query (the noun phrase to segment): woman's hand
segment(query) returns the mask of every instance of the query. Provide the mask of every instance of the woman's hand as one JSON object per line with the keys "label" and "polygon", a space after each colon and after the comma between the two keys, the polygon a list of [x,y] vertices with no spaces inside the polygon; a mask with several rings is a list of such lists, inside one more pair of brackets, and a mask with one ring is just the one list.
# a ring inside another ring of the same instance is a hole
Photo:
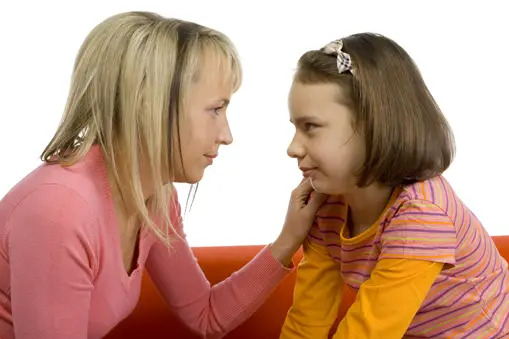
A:
{"label": "woman's hand", "polygon": [[328,195],[314,191],[308,178],[302,180],[300,184],[292,191],[291,197],[284,225],[280,234],[274,243],[272,243],[270,248],[273,256],[285,266],[289,265],[293,256],[305,239],[313,223],[317,211],[326,199]]}

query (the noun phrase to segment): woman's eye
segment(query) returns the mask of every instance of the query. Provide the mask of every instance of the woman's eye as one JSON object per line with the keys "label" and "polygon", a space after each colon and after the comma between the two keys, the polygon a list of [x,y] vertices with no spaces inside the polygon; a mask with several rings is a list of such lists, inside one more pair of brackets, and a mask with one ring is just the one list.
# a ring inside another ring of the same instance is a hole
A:
{"label": "woman's eye", "polygon": [[216,107],[211,110],[217,115],[220,115],[221,111],[224,107],[225,106],[219,106],[221,107]]}

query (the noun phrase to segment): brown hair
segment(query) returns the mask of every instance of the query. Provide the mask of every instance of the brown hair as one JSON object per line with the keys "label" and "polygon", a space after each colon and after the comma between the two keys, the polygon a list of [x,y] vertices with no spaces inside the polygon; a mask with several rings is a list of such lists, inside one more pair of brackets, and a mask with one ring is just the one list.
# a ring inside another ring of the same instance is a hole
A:
{"label": "brown hair", "polygon": [[358,173],[358,184],[361,188],[375,181],[392,186],[425,180],[440,174],[448,168],[454,156],[454,138],[449,125],[427,87],[417,67],[409,55],[396,42],[379,34],[363,33],[349,36],[343,39],[343,51],[351,56],[354,76],[350,71],[339,74],[336,62],[336,56],[324,53],[323,49],[306,52],[299,60],[295,80],[304,83],[336,83],[342,88],[346,98],[340,99],[352,109],[354,130],[363,133],[366,147],[365,159]]}

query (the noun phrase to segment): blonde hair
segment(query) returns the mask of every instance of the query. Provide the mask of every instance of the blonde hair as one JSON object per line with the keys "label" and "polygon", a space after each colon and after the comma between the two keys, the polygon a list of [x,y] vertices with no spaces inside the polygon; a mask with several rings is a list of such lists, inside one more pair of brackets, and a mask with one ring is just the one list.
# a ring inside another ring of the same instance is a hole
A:
{"label": "blonde hair", "polygon": [[[239,58],[231,41],[222,33],[197,24],[176,19],[165,18],[155,13],[143,12],[129,12],[112,16],[98,25],[90,32],[80,49],[75,62],[69,95],[62,120],[54,136],[41,155],[42,161],[69,166],[81,160],[95,143],[100,146],[108,169],[113,176],[124,206],[134,206],[134,217],[170,247],[171,233],[177,234],[170,218],[170,198],[173,192],[173,185],[168,182],[174,175],[174,161],[182,161],[179,124],[183,103],[191,81],[197,81],[200,63],[205,54],[212,55],[232,78],[235,92],[240,85],[242,76]],[[146,164],[155,191],[147,202],[143,195],[139,165],[143,160]],[[163,223],[155,224],[163,217]]]}

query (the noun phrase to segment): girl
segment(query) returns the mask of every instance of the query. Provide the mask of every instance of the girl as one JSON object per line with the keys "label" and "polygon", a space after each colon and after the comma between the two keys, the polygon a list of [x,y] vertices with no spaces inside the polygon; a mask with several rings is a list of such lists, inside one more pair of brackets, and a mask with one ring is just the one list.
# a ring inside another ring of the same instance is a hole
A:
{"label": "girl", "polygon": [[[304,245],[304,257],[298,269],[293,305],[289,311],[280,338],[327,338],[329,332],[335,338],[399,338],[403,337],[450,338],[499,338],[509,333],[509,275],[507,262],[501,257],[490,237],[477,218],[456,195],[451,187],[441,174],[448,168],[453,156],[453,137],[448,125],[412,60],[400,46],[388,38],[374,34],[357,34],[333,42],[321,49],[305,53],[300,59],[289,97],[289,109],[296,131],[288,150],[289,156],[297,159],[299,167],[316,191],[332,195],[326,204],[318,210],[315,223]],[[355,301],[336,329],[330,329],[336,320],[343,284],[359,290]]]}
{"label": "girl", "polygon": [[138,300],[142,275],[146,269],[168,303],[186,324],[204,337],[221,337],[249,317],[290,269],[291,257],[305,239],[323,196],[305,203],[312,188],[309,182],[303,181],[293,193],[285,224],[278,239],[263,250],[245,267],[225,281],[211,288],[195,260],[183,232],[179,206],[173,182],[197,183],[202,177],[205,167],[212,164],[220,146],[231,144],[232,138],[226,117],[226,110],[232,94],[240,86],[241,72],[239,60],[229,39],[221,33],[193,23],[163,17],[149,13],[134,12],[116,15],[99,24],[87,37],[77,56],[68,101],[60,127],[42,155],[44,163],[15,186],[0,203],[0,338],[101,338],[132,311]]}

